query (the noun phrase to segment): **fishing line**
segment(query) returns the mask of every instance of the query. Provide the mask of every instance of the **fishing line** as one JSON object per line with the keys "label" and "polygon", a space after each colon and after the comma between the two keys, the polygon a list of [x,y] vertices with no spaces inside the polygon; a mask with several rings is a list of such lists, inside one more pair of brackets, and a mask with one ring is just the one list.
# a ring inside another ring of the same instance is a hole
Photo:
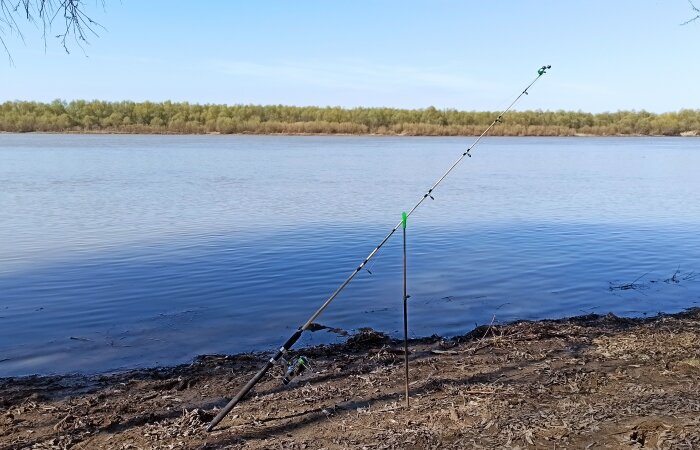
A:
{"label": "fishing line", "polygon": [[[420,199],[402,218],[370,253],[313,314],[280,348],[277,352],[229,402],[218,414],[207,427],[207,431],[211,431],[257,383],[273,365],[279,361],[298,340],[301,336],[328,307],[333,301],[362,270],[384,245],[405,222],[423,203],[427,199],[435,200],[434,191],[441,183],[457,166],[466,157],[471,157],[470,151],[474,149],[491,129],[502,121],[503,116],[519,101],[522,96],[527,95],[530,88],[552,66],[546,65],[537,70],[537,76],[493,121],[476,139],[447,170],[427,191]],[[300,370],[306,366],[305,361],[300,362],[297,357],[298,364],[294,366]],[[293,372],[298,369],[289,369]]]}

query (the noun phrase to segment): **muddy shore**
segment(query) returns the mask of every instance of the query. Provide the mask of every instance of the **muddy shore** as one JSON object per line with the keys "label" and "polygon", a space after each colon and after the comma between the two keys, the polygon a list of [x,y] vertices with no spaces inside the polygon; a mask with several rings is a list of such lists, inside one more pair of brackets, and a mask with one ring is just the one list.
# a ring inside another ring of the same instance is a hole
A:
{"label": "muddy shore", "polygon": [[700,449],[700,308],[677,314],[638,319],[592,315],[553,321],[522,322],[477,328],[467,335],[447,340],[436,337],[410,341],[411,409],[404,406],[403,351],[400,343],[367,329],[342,344],[302,349],[313,367],[286,387],[280,382],[284,368],[275,367],[211,434],[203,430],[213,416],[265,361],[267,354],[202,356],[189,365],[96,376],[75,375],[0,379],[0,449],[266,449],[513,448],[573,449],[620,448]]}

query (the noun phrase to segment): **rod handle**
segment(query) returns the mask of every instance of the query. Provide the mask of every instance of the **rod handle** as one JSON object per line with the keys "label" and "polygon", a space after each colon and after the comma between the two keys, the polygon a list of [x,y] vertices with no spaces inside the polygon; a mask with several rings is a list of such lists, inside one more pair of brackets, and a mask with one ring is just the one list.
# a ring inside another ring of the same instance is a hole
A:
{"label": "rod handle", "polygon": [[208,426],[206,429],[210,433],[221,421],[236,405],[253,387],[265,374],[273,365],[273,361],[269,360],[265,365],[238,393],[217,415]]}
{"label": "rod handle", "polygon": [[229,401],[227,405],[223,408],[211,422],[206,429],[209,432],[213,430],[223,419],[257,383],[266,373],[291,347],[301,336],[304,330],[300,328],[286,341],[280,349],[256,374],[237,394],[234,398]]}

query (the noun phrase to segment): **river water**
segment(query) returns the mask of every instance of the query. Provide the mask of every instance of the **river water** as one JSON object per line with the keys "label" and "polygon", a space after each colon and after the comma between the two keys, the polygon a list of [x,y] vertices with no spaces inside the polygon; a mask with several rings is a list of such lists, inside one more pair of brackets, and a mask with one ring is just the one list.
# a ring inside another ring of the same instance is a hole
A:
{"label": "river water", "polygon": [[[0,134],[0,376],[77,372],[87,373],[188,362],[197,355],[275,349],[327,298],[470,143],[472,138],[62,135]],[[637,316],[682,310],[700,303],[700,214],[700,138],[498,138],[487,138],[411,217],[407,227],[410,335],[461,335],[479,324],[595,313]],[[401,238],[398,232],[317,322],[350,332],[369,326],[399,336],[402,317]],[[301,346],[343,340],[336,332],[320,331],[304,335]]]}

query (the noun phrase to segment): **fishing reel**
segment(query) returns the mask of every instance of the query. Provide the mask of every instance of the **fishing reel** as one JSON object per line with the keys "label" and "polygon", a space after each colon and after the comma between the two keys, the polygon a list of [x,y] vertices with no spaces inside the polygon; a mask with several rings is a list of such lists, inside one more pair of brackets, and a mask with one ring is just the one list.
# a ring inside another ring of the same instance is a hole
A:
{"label": "fishing reel", "polygon": [[538,74],[540,75],[544,75],[542,74],[546,73],[546,70],[551,68],[551,65],[544,65],[546,66],[542,66],[538,71]]}
{"label": "fishing reel", "polygon": [[300,356],[296,358],[289,362],[282,360],[289,365],[286,370],[285,375],[282,379],[283,384],[287,385],[296,377],[302,374],[307,370],[311,368],[310,362],[305,356]]}

